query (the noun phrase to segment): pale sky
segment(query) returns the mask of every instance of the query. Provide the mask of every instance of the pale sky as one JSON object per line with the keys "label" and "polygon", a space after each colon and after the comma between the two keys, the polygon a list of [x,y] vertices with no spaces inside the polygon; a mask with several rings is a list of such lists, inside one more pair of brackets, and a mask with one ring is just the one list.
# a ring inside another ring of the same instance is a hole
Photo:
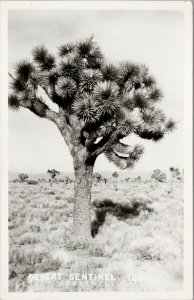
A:
{"label": "pale sky", "polygon": [[[145,153],[132,171],[145,172],[158,168],[166,171],[171,166],[183,168],[183,119],[184,85],[184,16],[182,11],[135,11],[129,10],[125,11],[71,10],[15,10],[9,12],[9,71],[13,70],[15,64],[20,60],[30,58],[31,49],[38,45],[45,45],[51,53],[56,53],[57,47],[66,42],[77,40],[94,35],[94,40],[97,41],[108,61],[114,62],[126,60],[147,64],[151,74],[155,76],[164,95],[161,106],[166,114],[177,122],[177,129],[172,133],[166,135],[164,139],[157,143],[130,136],[126,140],[131,145],[141,143],[145,148]],[[46,172],[48,168],[54,168],[60,171],[69,172],[73,171],[72,159],[61,135],[56,126],[48,120],[41,119],[25,109],[18,112],[9,111],[9,171],[36,173]],[[96,161],[95,171],[112,171],[119,170],[113,164],[108,162],[102,154]]]}

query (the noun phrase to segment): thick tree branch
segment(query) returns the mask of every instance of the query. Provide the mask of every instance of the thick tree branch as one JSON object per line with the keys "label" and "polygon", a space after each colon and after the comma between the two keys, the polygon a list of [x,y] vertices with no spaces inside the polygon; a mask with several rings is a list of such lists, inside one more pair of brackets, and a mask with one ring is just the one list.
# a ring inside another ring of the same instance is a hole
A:
{"label": "thick tree branch", "polygon": [[64,139],[70,150],[71,152],[73,147],[72,144],[72,130],[69,123],[68,117],[66,116],[64,111],[63,111],[61,107],[58,116],[59,114],[59,116],[56,123]]}
{"label": "thick tree branch", "polygon": [[118,137],[118,132],[116,131],[114,131],[109,134],[103,137],[97,144],[92,144],[94,145],[90,148],[92,149],[91,156],[92,156],[96,157],[104,152],[112,145],[117,141]]}
{"label": "thick tree branch", "polygon": [[45,113],[45,117],[51,121],[54,121],[52,122],[57,123],[58,115],[59,114],[49,109],[46,109]]}
{"label": "thick tree branch", "polygon": [[31,100],[20,100],[20,106],[21,106],[28,109],[38,116],[45,118],[46,118],[51,121],[57,124],[58,118],[59,117],[58,113],[55,112],[50,109],[46,106],[44,102],[40,101],[37,97],[37,99],[33,101]]}
{"label": "thick tree branch", "polygon": [[[25,99],[19,101],[19,105],[32,111],[37,115],[40,116],[40,110],[38,111],[38,107],[35,106],[37,105],[32,105],[36,103],[41,105],[41,102],[42,102],[42,109],[44,105],[44,112],[42,110],[42,113],[41,117],[47,118],[49,120],[57,124],[58,116],[58,114],[50,109],[48,107],[43,101],[41,101],[40,102],[40,98],[37,97],[37,92],[36,90],[32,90],[31,92],[34,96],[35,100],[35,102],[31,100]],[[15,80],[15,78],[9,71],[8,74],[12,80]],[[44,87],[39,84],[38,87],[39,87],[43,90],[44,90],[47,95],[48,97],[48,95],[46,92]],[[44,113],[44,117],[43,114]],[[40,109],[40,106],[39,108]]]}
{"label": "thick tree branch", "polygon": [[[71,137],[71,131],[70,127],[67,122],[66,119],[62,113],[56,113],[48,108],[44,110],[44,115],[43,117],[55,123],[59,129],[64,139],[70,150],[70,151],[72,150]],[[36,111],[36,106],[33,106],[33,104],[31,101],[25,100],[27,101],[20,101],[20,106],[21,106],[28,109],[39,116],[39,111]]]}
{"label": "thick tree branch", "polygon": [[[28,100],[27,95],[25,99],[19,99],[19,106],[23,107],[28,109],[38,116],[44,118],[45,118],[55,123],[59,129],[66,143],[69,147],[71,152],[72,147],[71,142],[71,131],[70,124],[68,124],[67,115],[66,117],[65,113],[62,108],[59,109],[59,113],[56,112],[50,109],[44,102],[45,101],[41,101],[41,98],[37,97],[37,90],[31,90],[31,98],[33,99],[29,99]],[[9,76],[10,76],[12,80],[15,80],[14,76],[10,73],[9,72]],[[44,88],[39,84],[38,86],[46,92]],[[48,93],[46,93],[47,95],[48,97]]]}

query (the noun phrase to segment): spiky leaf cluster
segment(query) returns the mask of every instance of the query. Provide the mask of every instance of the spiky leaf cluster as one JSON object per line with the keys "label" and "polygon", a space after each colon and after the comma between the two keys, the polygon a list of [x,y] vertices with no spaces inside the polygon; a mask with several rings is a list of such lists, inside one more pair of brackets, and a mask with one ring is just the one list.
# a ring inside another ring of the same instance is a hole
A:
{"label": "spiky leaf cluster", "polygon": [[68,98],[72,99],[76,93],[77,89],[76,82],[72,79],[68,77],[61,77],[58,81],[56,85],[55,86],[55,90],[58,95],[63,99],[67,99]]}
{"label": "spiky leaf cluster", "polygon": [[132,150],[130,149],[127,150],[128,146],[126,144],[125,146],[126,150],[123,154],[123,151],[121,152],[116,151],[113,144],[113,146],[112,147],[108,149],[105,153],[105,155],[109,161],[114,163],[115,165],[121,169],[131,168],[133,167],[135,162],[140,158],[143,153],[143,147],[140,145],[136,145]]}
{"label": "spiky leaf cluster", "polygon": [[14,110],[18,110],[20,105],[19,106],[19,101],[17,95],[13,94],[11,94],[10,96],[9,94],[8,100],[8,104],[9,108],[13,109]]}
{"label": "spiky leaf cluster", "polygon": [[105,64],[102,68],[103,80],[110,81],[116,81],[118,77],[119,71],[118,67],[116,65],[112,64]]}
{"label": "spiky leaf cluster", "polygon": [[93,96],[89,94],[85,93],[84,93],[74,102],[73,106],[73,110],[76,115],[79,118],[77,119],[82,119],[86,124],[90,123],[89,124],[97,122],[99,117],[98,112],[99,114],[98,109],[95,103]]}
{"label": "spiky leaf cluster", "polygon": [[55,66],[55,57],[49,53],[47,49],[43,46],[39,47],[37,47],[33,49],[32,53],[34,62],[35,62],[42,72],[43,71],[48,71],[52,70]]}
{"label": "spiky leaf cluster", "polygon": [[75,48],[75,45],[72,43],[66,43],[64,44],[59,47],[59,56],[62,57],[63,57],[71,53],[72,53]]}
{"label": "spiky leaf cluster", "polygon": [[100,71],[98,70],[88,69],[84,69],[82,73],[80,82],[79,87],[81,93],[85,92],[88,93],[92,93],[94,89],[98,82],[100,82],[102,79],[102,75]]}

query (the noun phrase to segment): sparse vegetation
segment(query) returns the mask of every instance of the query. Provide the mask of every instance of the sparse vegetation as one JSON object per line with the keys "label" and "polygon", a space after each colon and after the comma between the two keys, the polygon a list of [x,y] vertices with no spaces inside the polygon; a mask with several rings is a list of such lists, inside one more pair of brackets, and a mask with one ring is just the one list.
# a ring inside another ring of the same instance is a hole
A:
{"label": "sparse vegetation", "polygon": [[[9,271],[10,291],[40,291],[44,292],[85,291],[152,291],[160,289],[165,290],[180,290],[183,279],[183,271],[182,267],[183,257],[183,190],[182,181],[174,181],[174,193],[168,193],[170,181],[157,186],[150,182],[138,181],[129,183],[119,181],[119,190],[115,193],[111,180],[106,185],[102,182],[92,187],[92,223],[94,237],[88,246],[87,253],[82,246],[78,247],[73,234],[73,224],[72,220],[73,210],[73,184],[67,184],[65,190],[62,183],[55,185],[51,188],[48,183],[44,183],[44,188],[40,190],[39,185],[29,185],[11,181],[9,185]],[[55,271],[67,275],[71,273],[87,272],[102,273],[112,273],[117,281],[71,281],[67,281],[67,277],[63,281],[28,282],[28,274],[50,272]],[[156,280],[152,281],[153,275]]]}

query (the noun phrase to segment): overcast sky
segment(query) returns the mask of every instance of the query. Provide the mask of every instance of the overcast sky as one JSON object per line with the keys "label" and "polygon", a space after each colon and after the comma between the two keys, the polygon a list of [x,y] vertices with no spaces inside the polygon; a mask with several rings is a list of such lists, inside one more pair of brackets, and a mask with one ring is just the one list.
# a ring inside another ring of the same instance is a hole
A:
{"label": "overcast sky", "polygon": [[[137,142],[145,146],[145,153],[132,171],[151,171],[157,168],[165,170],[172,166],[183,167],[183,132],[184,60],[184,16],[182,11],[129,11],[65,10],[15,10],[9,12],[9,71],[13,70],[15,64],[22,59],[29,59],[32,47],[44,44],[51,52],[56,53],[58,46],[63,43],[94,35],[94,40],[98,42],[107,59],[111,61],[117,61],[128,60],[147,64],[152,74],[156,77],[164,95],[161,105],[167,115],[177,121],[177,130],[165,136],[163,140],[157,143],[146,141],[130,136],[126,139],[132,146]],[[46,172],[48,168],[54,168],[61,171],[73,171],[72,159],[61,135],[55,125],[47,120],[41,119],[25,109],[20,109],[18,113],[9,111],[9,171],[33,173]],[[113,171],[118,169],[108,161],[102,154],[96,161],[95,171]]]}

